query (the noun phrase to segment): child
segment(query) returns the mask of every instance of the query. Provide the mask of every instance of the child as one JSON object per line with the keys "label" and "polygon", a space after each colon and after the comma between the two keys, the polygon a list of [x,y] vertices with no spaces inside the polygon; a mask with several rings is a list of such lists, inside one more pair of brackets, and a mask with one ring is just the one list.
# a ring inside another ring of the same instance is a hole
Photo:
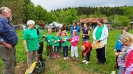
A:
{"label": "child", "polygon": [[45,39],[47,43],[46,47],[47,51],[47,55],[49,59],[51,57],[52,59],[53,56],[53,35],[50,33],[52,33],[52,29],[48,29],[48,33],[45,38]]}
{"label": "child", "polygon": [[69,41],[67,34],[67,33],[68,32],[64,31],[63,30],[61,39],[63,50],[63,54],[64,60],[68,59],[68,39]]}
{"label": "child", "polygon": [[127,32],[125,32],[124,34],[123,32],[121,39],[120,39],[123,45],[127,46],[128,48],[124,51],[123,58],[126,59],[125,65],[126,67],[125,74],[133,74],[133,35]]}
{"label": "child", "polygon": [[91,42],[83,42],[81,47],[83,60],[82,62],[86,64],[88,64],[90,60],[90,53],[92,48],[91,47]]}
{"label": "child", "polygon": [[[62,36],[62,28],[59,28],[58,31],[60,39]],[[59,50],[61,50],[61,46],[62,46],[61,42],[59,42]]]}
{"label": "child", "polygon": [[54,38],[54,52],[53,57],[56,58],[56,50],[57,52],[58,57],[57,55],[57,57],[60,58],[60,54],[59,45],[60,40],[59,33],[57,31],[56,36],[54,36],[53,40]]}
{"label": "child", "polygon": [[73,34],[71,38],[71,55],[73,62],[75,60],[74,58],[74,54],[76,56],[76,60],[80,60],[78,58],[78,47],[79,37],[76,30],[73,30]]}
{"label": "child", "polygon": [[118,69],[118,74],[123,74],[125,70],[125,58],[123,58],[123,55],[127,48],[126,46],[122,46],[122,48],[120,52],[119,53],[115,53],[115,54],[118,58],[117,59],[119,70]]}
{"label": "child", "polygon": [[[122,31],[120,35],[119,35],[114,48],[114,52],[116,53],[120,53],[121,47],[122,49],[122,44],[120,40],[121,37],[124,32],[128,32],[130,27],[125,27]],[[116,55],[116,63],[115,68],[118,68],[117,57]]]}

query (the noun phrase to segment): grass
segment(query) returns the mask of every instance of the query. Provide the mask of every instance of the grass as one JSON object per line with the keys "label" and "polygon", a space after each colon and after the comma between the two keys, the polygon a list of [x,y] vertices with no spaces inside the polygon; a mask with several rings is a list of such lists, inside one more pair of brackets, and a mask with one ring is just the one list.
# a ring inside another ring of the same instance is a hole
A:
{"label": "grass", "polygon": [[[114,68],[115,62],[115,58],[113,50],[116,40],[118,36],[121,32],[121,30],[110,30],[109,33],[107,46],[106,55],[107,61],[106,61],[104,66],[98,65],[96,64],[97,60],[96,57],[96,51],[94,50],[92,50],[90,61],[91,62],[87,65],[81,63],[82,59],[81,52],[81,50],[79,49],[79,57],[80,61],[74,61],[74,62],[69,59],[65,61],[64,62],[63,58],[59,59],[47,59],[46,61],[46,65],[45,74],[82,74],[80,73],[85,74],[110,74],[112,70],[113,71],[116,71],[117,73],[117,69]],[[19,63],[26,62],[26,58],[27,56],[24,49],[23,42],[22,38],[23,32],[22,30],[18,30],[17,32],[19,37],[19,41],[16,47],[17,51],[16,49],[17,63]],[[43,57],[47,58],[46,57],[46,47],[45,49],[46,44],[44,41],[44,48]],[[2,62],[0,59],[0,73],[2,69]],[[90,40],[92,43],[92,32],[94,31],[91,31],[91,36]],[[78,48],[79,48],[80,48],[81,45],[81,40],[80,40]],[[133,31],[130,31],[130,33],[133,33]],[[70,55],[70,50],[69,52],[69,57]]]}

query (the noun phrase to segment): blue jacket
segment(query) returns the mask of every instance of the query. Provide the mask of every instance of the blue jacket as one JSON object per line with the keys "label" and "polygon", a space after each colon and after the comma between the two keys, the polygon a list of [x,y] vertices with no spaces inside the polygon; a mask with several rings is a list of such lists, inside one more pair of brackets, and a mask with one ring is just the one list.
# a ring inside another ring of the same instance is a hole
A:
{"label": "blue jacket", "polygon": [[[70,30],[70,34],[72,37],[73,34],[74,26],[71,26]],[[76,26],[76,30],[78,35],[80,34],[80,27],[78,26]]]}
{"label": "blue jacket", "polygon": [[115,45],[114,49],[119,50],[121,50],[122,46],[122,44],[120,40],[120,39],[122,35],[120,34],[118,37],[118,38]]}

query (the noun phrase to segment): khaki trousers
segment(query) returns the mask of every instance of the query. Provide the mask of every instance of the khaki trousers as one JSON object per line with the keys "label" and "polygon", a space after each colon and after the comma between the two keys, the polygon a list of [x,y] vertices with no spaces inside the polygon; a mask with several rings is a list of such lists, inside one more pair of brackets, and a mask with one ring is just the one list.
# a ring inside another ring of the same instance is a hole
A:
{"label": "khaki trousers", "polygon": [[3,74],[14,74],[15,73],[16,59],[16,50],[14,46],[10,51],[8,48],[7,48],[1,45],[0,46],[0,59],[2,59],[3,63]]}

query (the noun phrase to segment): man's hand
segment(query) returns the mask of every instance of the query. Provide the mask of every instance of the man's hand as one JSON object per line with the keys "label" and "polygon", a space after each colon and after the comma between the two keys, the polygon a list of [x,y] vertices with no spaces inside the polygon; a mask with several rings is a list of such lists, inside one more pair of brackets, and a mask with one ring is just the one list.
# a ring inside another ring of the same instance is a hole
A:
{"label": "man's hand", "polygon": [[10,50],[12,49],[12,45],[5,42],[2,42],[1,44]]}
{"label": "man's hand", "polygon": [[12,48],[11,44],[8,44],[8,43],[4,46],[10,50],[12,49]]}

